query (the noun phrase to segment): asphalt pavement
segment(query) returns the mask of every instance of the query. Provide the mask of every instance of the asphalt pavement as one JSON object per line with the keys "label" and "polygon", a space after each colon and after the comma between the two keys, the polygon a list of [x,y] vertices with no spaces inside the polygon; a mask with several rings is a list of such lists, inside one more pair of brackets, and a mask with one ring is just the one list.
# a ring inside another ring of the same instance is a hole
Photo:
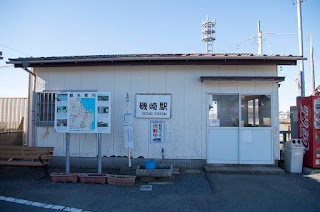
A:
{"label": "asphalt pavement", "polygon": [[[152,191],[140,191],[141,184],[139,181],[132,187],[108,185],[89,184],[55,183],[51,182],[49,177],[43,179],[38,181],[36,179],[42,174],[42,170],[16,167],[0,167],[0,211],[53,211],[45,208],[1,200],[5,197],[11,197],[19,199],[21,201],[26,200],[48,205],[62,206],[66,208],[70,208],[74,211],[81,209],[85,211],[202,211],[320,211],[320,174],[311,175],[305,176],[301,174],[267,175],[204,174],[187,174],[177,175],[173,183],[166,185],[153,185]],[[112,172],[116,170],[108,170],[108,172]]]}

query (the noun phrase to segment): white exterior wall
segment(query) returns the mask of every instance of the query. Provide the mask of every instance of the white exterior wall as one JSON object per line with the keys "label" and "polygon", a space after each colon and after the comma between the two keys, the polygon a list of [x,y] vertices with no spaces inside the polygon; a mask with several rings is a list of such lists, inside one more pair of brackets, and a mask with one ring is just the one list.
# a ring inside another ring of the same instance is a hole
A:
{"label": "white exterior wall", "polygon": [[[135,147],[132,151],[132,157],[142,156],[146,158],[161,158],[161,147],[165,152],[165,158],[172,159],[206,159],[207,151],[208,93],[240,93],[273,94],[273,106],[272,110],[274,147],[274,159],[279,159],[279,143],[278,88],[277,83],[269,82],[200,82],[200,76],[277,76],[277,69],[276,65],[262,66],[204,65],[206,66],[194,65],[186,66],[176,65],[168,66],[163,65],[159,66],[99,66],[87,67],[35,68],[36,74],[46,81],[46,90],[95,90],[103,92],[112,92],[112,134],[102,134],[102,156],[127,156],[127,151],[124,147],[123,126],[122,117],[126,107],[125,98],[128,91],[130,98],[131,110],[135,112],[135,93],[172,93],[172,110],[170,119],[166,119],[166,139],[164,144],[149,144],[149,123],[151,119],[134,119],[134,139]],[[71,156],[84,157],[97,157],[97,136],[93,134],[71,134]],[[55,146],[54,155],[59,156],[65,156],[65,134],[55,133],[53,127],[36,127],[36,146]]]}

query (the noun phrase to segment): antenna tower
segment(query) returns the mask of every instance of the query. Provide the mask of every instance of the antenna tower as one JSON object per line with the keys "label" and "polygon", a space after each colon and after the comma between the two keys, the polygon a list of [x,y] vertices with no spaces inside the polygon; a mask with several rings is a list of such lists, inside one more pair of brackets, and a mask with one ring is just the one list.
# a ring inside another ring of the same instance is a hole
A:
{"label": "antenna tower", "polygon": [[206,20],[204,23],[202,20],[202,41],[206,43],[206,53],[213,53],[213,41],[215,41],[215,27],[216,23],[215,18],[213,21],[209,21],[209,18],[207,14]]}

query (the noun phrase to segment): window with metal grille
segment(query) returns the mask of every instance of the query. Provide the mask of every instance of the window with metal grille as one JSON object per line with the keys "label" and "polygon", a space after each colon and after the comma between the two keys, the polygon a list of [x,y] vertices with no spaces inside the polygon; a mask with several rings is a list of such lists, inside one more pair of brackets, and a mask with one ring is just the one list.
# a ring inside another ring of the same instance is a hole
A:
{"label": "window with metal grille", "polygon": [[43,92],[39,93],[36,93],[36,122],[38,126],[54,126],[55,105],[55,93],[49,92]]}

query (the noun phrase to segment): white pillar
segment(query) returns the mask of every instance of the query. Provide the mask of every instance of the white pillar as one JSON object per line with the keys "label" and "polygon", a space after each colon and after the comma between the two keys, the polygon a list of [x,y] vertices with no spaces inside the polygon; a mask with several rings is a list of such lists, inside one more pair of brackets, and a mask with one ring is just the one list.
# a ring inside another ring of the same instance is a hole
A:
{"label": "white pillar", "polygon": [[[303,58],[303,37],[302,22],[301,5],[301,0],[297,0],[297,5],[298,27],[299,45],[299,56],[302,56]],[[300,71],[301,89],[301,96],[304,97],[305,95],[305,88],[304,71],[304,67],[303,60],[300,60]]]}
{"label": "white pillar", "polygon": [[315,82],[314,67],[313,53],[312,38],[310,34],[310,58],[311,68],[312,84],[312,96],[315,96]]}
{"label": "white pillar", "polygon": [[260,21],[258,21],[258,55],[262,55],[262,33],[260,29]]}

